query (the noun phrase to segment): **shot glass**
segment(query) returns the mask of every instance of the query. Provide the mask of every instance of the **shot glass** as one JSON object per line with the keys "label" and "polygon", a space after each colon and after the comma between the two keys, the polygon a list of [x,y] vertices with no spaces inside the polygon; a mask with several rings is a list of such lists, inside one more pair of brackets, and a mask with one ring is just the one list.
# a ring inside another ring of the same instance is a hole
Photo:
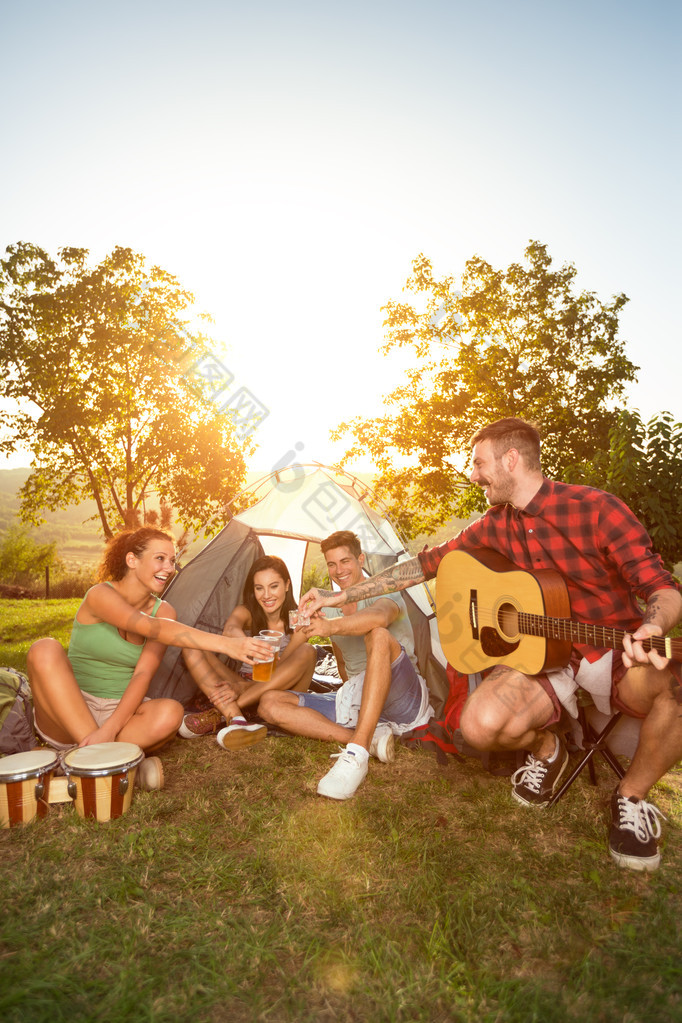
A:
{"label": "shot glass", "polygon": [[298,612],[297,610],[289,611],[289,624],[292,629],[294,629],[298,626],[302,627],[306,627],[310,625],[310,618],[302,613]]}

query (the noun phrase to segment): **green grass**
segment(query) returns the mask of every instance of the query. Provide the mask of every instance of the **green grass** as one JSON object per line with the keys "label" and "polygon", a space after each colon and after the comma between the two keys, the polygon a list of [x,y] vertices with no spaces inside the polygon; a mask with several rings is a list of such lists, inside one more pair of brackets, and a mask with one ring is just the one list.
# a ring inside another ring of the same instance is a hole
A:
{"label": "green grass", "polygon": [[0,661],[3,666],[9,666],[25,672],[26,665],[26,654],[33,641],[42,636],[53,636],[67,648],[74,616],[81,602],[80,598],[57,600],[0,600]]}
{"label": "green grass", "polygon": [[[682,775],[675,770],[657,786],[654,799],[667,816],[663,867],[654,875],[641,876],[613,867],[605,850],[606,812],[612,779],[603,773],[596,789],[582,778],[552,812],[526,810],[509,799],[508,780],[490,777],[475,760],[440,765],[428,754],[399,749],[394,766],[371,763],[368,779],[352,802],[338,804],[315,796],[316,783],[329,766],[329,745],[296,738],[275,738],[238,753],[226,753],[210,737],[192,742],[175,741],[162,753],[167,785],[161,793],[136,793],[129,813],[105,825],[79,819],[70,805],[53,807],[45,820],[0,833],[0,852],[4,867],[0,921],[0,1018],[9,1023],[80,1021],[179,1023],[274,1021],[368,1021],[372,1023],[644,1023],[682,1019],[682,972],[679,968]],[[45,613],[55,622],[60,609],[45,604]],[[66,638],[72,610],[62,611]]]}

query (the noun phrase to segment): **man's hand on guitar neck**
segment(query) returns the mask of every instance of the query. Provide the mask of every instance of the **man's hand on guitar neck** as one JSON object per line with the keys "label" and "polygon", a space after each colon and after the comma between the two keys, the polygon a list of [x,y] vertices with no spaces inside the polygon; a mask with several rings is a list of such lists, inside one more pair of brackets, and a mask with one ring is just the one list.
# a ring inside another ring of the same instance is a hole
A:
{"label": "man's hand on guitar neck", "polygon": [[650,664],[660,670],[667,666],[668,660],[652,648],[647,651],[640,641],[646,640],[652,637],[664,635],[659,626],[643,625],[632,634],[625,633],[623,637],[623,651],[622,656],[623,662],[627,668],[639,665]]}
{"label": "man's hand on guitar neck", "polygon": [[632,634],[625,634],[623,638],[623,662],[628,668],[649,663],[659,670],[664,669],[670,661],[653,648],[646,650],[640,641],[659,636],[664,636],[682,619],[682,596],[679,591],[672,589],[661,589],[653,593],[648,602],[642,625]]}

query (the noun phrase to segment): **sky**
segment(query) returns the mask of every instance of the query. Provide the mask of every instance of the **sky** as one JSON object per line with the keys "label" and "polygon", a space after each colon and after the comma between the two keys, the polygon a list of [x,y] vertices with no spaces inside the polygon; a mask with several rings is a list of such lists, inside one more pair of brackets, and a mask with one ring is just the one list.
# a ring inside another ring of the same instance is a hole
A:
{"label": "sky", "polygon": [[[345,447],[330,442],[329,430],[345,419],[381,414],[381,398],[401,381],[406,358],[381,356],[383,304],[399,298],[413,260],[421,251],[431,259],[437,276],[459,275],[474,254],[501,268],[520,260],[530,238],[546,243],[555,265],[576,264],[578,285],[606,301],[622,291],[631,299],[620,319],[628,356],[641,369],[628,401],[646,417],[667,409],[682,421],[678,300],[680,269],[680,122],[682,7],[669,1],[540,0],[304,2],[142,1],[6,0],[0,7],[0,87],[3,98],[2,159],[0,163],[0,250],[22,239],[54,253],[64,245],[86,247],[97,261],[118,245],[131,247],[176,276],[196,296],[196,309],[212,314],[217,357],[270,412],[254,437],[259,447],[249,468],[263,471],[290,460],[331,462]],[[0,469],[29,463],[21,452]]]}

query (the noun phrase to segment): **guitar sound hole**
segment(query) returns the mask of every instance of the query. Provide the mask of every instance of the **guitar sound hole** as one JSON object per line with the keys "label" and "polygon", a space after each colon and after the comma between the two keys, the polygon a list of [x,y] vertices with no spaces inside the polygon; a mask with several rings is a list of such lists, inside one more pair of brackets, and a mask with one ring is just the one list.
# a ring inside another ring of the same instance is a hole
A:
{"label": "guitar sound hole", "polygon": [[518,611],[511,603],[505,603],[500,606],[497,618],[497,627],[500,634],[504,638],[513,640],[519,638],[519,628]]}

